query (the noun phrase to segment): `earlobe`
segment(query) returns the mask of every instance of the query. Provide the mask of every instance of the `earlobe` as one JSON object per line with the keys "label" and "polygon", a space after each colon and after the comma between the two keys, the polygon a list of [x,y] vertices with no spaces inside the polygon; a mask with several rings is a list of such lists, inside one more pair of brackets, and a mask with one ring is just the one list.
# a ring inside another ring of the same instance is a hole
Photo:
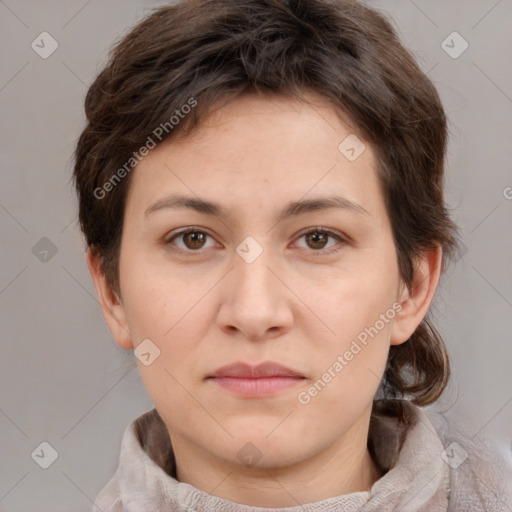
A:
{"label": "earlobe", "polygon": [[401,309],[396,316],[393,326],[390,345],[398,345],[404,343],[409,339],[425,317],[432,301],[439,282],[442,264],[442,249],[439,245],[435,250],[424,251],[421,256],[417,259],[414,271],[413,281],[409,287],[404,287],[400,295],[399,301],[401,305]]}
{"label": "earlobe", "polygon": [[109,329],[118,345],[125,349],[133,349],[134,347],[130,334],[126,317],[124,306],[118,295],[111,287],[104,274],[99,256],[90,246],[86,254],[87,263],[96,291],[105,320]]}

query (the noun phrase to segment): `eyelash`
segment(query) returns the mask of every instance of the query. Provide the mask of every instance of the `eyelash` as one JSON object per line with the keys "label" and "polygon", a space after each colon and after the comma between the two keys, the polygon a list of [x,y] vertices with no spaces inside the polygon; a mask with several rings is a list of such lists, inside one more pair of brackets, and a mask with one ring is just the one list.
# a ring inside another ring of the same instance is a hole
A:
{"label": "eyelash", "polygon": [[[204,234],[208,237],[213,238],[210,234],[201,229],[187,228],[173,234],[170,238],[166,239],[164,243],[174,252],[181,253],[201,253],[202,249],[193,250],[191,249],[184,249],[172,247],[172,242],[181,236],[192,233],[199,233]],[[302,233],[298,238],[299,239],[314,233],[319,233],[327,235],[332,238],[333,238],[343,245],[347,243],[346,239],[330,229],[319,227],[318,228],[314,228]],[[341,248],[331,248],[327,249],[309,249],[313,254],[319,256],[333,253],[339,251]]]}

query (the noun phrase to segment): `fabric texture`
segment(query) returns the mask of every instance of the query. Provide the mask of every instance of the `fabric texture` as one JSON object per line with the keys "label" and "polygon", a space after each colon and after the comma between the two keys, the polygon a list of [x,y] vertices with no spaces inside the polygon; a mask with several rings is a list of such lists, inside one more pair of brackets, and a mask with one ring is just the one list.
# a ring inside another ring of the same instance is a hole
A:
{"label": "fabric texture", "polygon": [[96,498],[94,510],[105,512],[165,512],[169,511],[204,512],[220,511],[224,512],[377,512],[397,511],[406,512],[477,511],[512,512],[512,472],[509,462],[496,451],[458,432],[452,433],[444,416],[431,413],[405,400],[391,400],[387,399],[374,402],[368,438],[368,447],[372,457],[384,474],[369,490],[342,495],[316,502],[281,508],[267,508],[247,506],[214,496],[176,479],[176,466],[171,443],[164,422],[155,409],[137,418],[126,428],[122,441],[120,459],[116,473]]}

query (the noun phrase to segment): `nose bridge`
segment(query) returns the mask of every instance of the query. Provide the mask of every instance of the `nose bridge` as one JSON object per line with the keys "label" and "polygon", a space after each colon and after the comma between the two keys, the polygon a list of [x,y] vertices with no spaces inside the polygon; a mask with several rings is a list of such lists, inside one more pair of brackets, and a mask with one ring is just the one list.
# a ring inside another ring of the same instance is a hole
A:
{"label": "nose bridge", "polygon": [[276,299],[277,290],[275,290],[275,277],[269,269],[275,266],[272,260],[272,252],[268,246],[264,246],[251,237],[249,237],[237,247],[237,252],[234,263],[234,291],[236,298],[242,305],[247,303],[249,305],[254,302],[261,302],[261,306],[267,306]]}
{"label": "nose bridge", "polygon": [[286,288],[275,275],[278,264],[273,257],[270,248],[259,242],[259,255],[255,252],[258,248],[253,240],[248,240],[248,246],[240,244],[234,257],[233,264],[233,270],[229,274],[227,292],[224,296],[219,318],[221,328],[243,332],[249,339],[261,339],[269,331],[276,332],[288,328],[292,320],[292,314],[286,302]]}

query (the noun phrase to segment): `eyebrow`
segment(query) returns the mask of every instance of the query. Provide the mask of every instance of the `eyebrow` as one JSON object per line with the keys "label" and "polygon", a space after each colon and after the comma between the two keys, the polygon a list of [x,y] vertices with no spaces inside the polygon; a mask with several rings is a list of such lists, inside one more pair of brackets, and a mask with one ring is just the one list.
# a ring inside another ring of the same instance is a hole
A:
{"label": "eyebrow", "polygon": [[[326,196],[305,200],[301,200],[289,202],[277,215],[276,220],[279,222],[287,218],[324,209],[335,208],[348,210],[358,214],[372,216],[361,205],[340,196]],[[146,217],[158,211],[166,209],[171,209],[188,208],[207,215],[216,216],[227,219],[230,217],[230,213],[217,203],[199,198],[179,195],[172,195],[160,199],[153,203],[145,210],[144,215]]]}

